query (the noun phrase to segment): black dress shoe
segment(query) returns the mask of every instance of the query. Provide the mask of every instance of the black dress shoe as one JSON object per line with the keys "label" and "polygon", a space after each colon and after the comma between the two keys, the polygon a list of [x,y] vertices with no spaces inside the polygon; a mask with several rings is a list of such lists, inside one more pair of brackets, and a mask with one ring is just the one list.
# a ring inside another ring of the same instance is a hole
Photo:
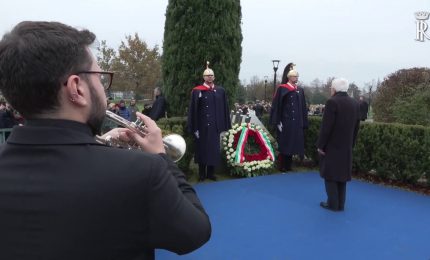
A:
{"label": "black dress shoe", "polygon": [[328,203],[324,202],[320,202],[320,206],[325,209],[333,211],[339,211],[336,209],[332,209],[334,208],[329,207]]}
{"label": "black dress shoe", "polygon": [[217,180],[217,177],[214,175],[210,175],[209,174],[208,179],[215,181]]}

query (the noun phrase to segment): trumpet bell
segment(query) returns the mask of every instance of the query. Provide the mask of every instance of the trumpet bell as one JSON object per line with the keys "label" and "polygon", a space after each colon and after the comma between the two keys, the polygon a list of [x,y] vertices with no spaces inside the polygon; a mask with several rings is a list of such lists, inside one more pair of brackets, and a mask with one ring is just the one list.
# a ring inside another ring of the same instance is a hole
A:
{"label": "trumpet bell", "polygon": [[163,142],[165,147],[166,153],[171,159],[175,162],[179,161],[182,158],[186,151],[186,143],[183,137],[177,134],[169,134],[163,138]]}

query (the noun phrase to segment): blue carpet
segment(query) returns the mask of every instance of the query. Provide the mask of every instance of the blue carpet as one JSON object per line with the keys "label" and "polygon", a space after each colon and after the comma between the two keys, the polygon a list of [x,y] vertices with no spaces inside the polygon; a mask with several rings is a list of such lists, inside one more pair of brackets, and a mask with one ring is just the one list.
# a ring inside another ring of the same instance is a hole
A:
{"label": "blue carpet", "polygon": [[332,212],[320,208],[319,202],[326,199],[323,181],[317,173],[298,173],[294,174],[281,174],[252,178],[199,184],[195,187],[211,219],[213,232],[210,241],[201,248],[192,253],[182,256],[162,250],[157,250],[156,259],[194,259],[198,260],[221,259],[336,259],[417,259],[430,260],[430,197],[402,190],[353,180],[347,184],[347,199],[344,212]]}

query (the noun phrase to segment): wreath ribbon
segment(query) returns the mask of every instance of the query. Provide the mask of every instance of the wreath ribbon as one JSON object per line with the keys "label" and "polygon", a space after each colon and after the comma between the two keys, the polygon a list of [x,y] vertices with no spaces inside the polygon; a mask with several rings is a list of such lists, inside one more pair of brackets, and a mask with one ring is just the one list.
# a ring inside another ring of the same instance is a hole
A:
{"label": "wreath ribbon", "polygon": [[247,125],[243,126],[242,127],[241,133],[236,146],[236,154],[234,160],[235,163],[243,163],[245,159],[245,155],[244,152],[247,141],[252,130],[252,135],[257,138],[257,142],[262,150],[261,152],[265,160],[269,155],[270,160],[275,161],[274,151],[267,136],[264,132],[252,129],[248,123]]}

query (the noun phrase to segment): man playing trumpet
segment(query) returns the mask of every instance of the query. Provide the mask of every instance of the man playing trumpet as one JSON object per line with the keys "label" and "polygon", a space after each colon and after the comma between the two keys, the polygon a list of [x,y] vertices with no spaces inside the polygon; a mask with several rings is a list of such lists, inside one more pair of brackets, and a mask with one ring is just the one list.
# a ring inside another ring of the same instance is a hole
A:
{"label": "man playing trumpet", "polygon": [[208,241],[211,233],[210,221],[194,190],[185,180],[185,176],[165,154],[161,131],[153,120],[139,113],[136,115],[145,123],[147,134],[143,136],[127,129],[115,129],[107,133],[126,142],[131,140],[136,143],[145,151],[110,148],[95,141],[94,136],[99,133],[106,111],[106,90],[111,86],[113,73],[101,71],[89,49],[96,36],[87,30],[77,30],[64,24],[53,22],[21,22],[0,40],[0,90],[6,98],[27,120],[26,125],[14,128],[6,144],[0,146],[0,245],[0,259],[154,259],[154,248],[162,248],[181,254],[193,251]]}

